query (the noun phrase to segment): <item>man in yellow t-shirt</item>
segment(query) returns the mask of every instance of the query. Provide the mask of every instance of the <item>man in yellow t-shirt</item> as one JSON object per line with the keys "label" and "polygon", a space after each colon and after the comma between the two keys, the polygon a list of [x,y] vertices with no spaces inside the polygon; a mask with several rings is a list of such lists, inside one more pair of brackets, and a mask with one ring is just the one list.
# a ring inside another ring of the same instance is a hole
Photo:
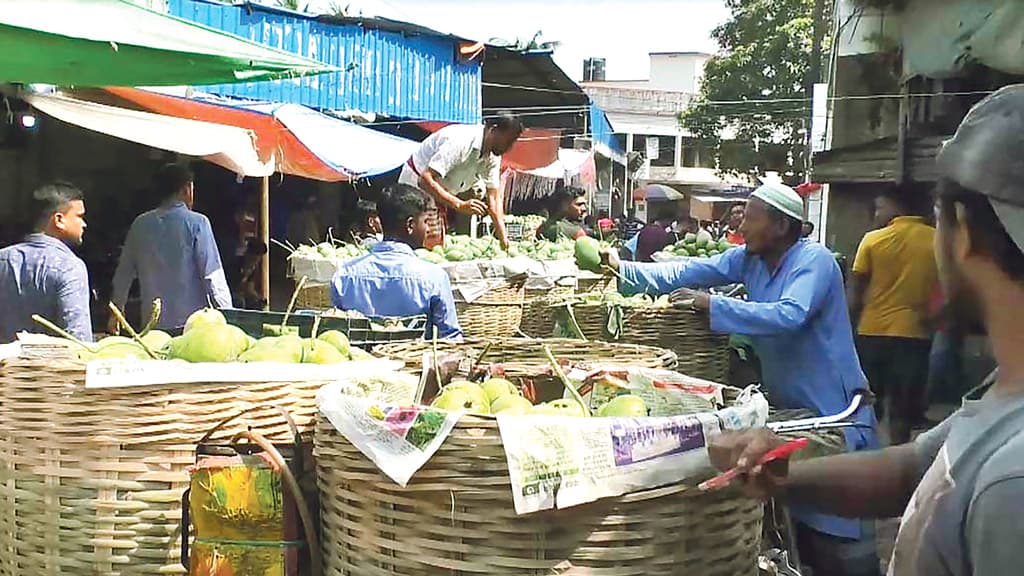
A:
{"label": "man in yellow t-shirt", "polygon": [[848,295],[852,321],[855,327],[861,364],[873,391],[879,396],[875,407],[881,420],[888,397],[891,438],[894,445],[909,441],[912,427],[923,422],[926,408],[926,387],[931,335],[929,316],[929,300],[938,280],[933,245],[935,230],[920,217],[911,215],[905,199],[895,191],[875,198],[876,221],[885,223],[884,227],[867,233],[860,244],[853,266]]}

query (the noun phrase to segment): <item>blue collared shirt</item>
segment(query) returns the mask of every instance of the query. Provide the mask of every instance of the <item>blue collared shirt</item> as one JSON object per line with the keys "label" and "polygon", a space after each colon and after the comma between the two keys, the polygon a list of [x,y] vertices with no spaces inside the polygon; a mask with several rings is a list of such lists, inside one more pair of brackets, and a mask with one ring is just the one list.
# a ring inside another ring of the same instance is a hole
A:
{"label": "blue collared shirt", "polygon": [[188,209],[182,202],[176,202],[145,213],[136,218],[129,230],[113,280],[113,303],[124,309],[132,282],[139,279],[143,316],[147,316],[149,307],[156,297],[162,300],[162,311],[158,326],[165,329],[183,326],[190,314],[211,304],[219,308],[231,307],[232,303],[222,264],[210,223],[206,216]]}
{"label": "blue collared shirt", "polygon": [[31,319],[32,314],[39,314],[83,341],[89,342],[93,340],[90,310],[90,291],[87,267],[64,242],[45,234],[30,234],[23,242],[0,250],[0,343],[14,341],[18,331],[43,332],[43,328]]}
{"label": "blue collared shirt", "polygon": [[[622,263],[622,276],[640,286],[630,290],[663,294],[678,288],[704,288],[734,283],[744,283],[749,301],[719,296],[710,298],[710,319],[712,331],[749,335],[761,363],[763,387],[773,406],[786,409],[807,408],[820,416],[839,413],[848,406],[856,390],[868,387],[854,345],[841,273],[832,253],[820,244],[800,239],[784,256],[773,272],[760,257],[748,255],[744,246],[733,248],[715,257],[657,264]],[[860,522],[794,510],[794,515],[817,530],[842,537],[859,538]],[[863,409],[859,416],[871,429],[846,429],[847,448],[855,450],[877,447],[873,410]]]}
{"label": "blue collared shirt", "polygon": [[459,338],[463,334],[457,318],[453,294],[448,275],[441,267],[418,258],[408,244],[385,240],[375,244],[370,254],[350,261],[340,266],[332,281],[331,294],[333,306],[343,310],[355,310],[370,318],[402,318],[427,315],[426,338],[433,338],[433,327],[437,328],[439,338]]}

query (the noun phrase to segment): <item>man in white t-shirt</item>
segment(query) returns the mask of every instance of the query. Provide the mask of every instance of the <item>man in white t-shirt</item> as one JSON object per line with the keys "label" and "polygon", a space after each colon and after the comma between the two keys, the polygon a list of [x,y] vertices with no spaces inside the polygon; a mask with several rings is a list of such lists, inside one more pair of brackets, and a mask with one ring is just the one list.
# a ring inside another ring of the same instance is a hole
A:
{"label": "man in white t-shirt", "polygon": [[[500,186],[501,156],[510,150],[523,131],[522,122],[511,113],[500,113],[487,119],[483,125],[451,125],[437,131],[424,141],[403,167],[399,182],[419,188],[432,196],[438,206],[439,234],[429,238],[426,247],[443,244],[448,211],[453,210],[463,214],[481,216],[488,213],[495,225],[496,235],[504,248],[509,247],[504,221],[503,195]],[[481,183],[486,191],[486,203],[478,198],[463,199],[458,196]]]}

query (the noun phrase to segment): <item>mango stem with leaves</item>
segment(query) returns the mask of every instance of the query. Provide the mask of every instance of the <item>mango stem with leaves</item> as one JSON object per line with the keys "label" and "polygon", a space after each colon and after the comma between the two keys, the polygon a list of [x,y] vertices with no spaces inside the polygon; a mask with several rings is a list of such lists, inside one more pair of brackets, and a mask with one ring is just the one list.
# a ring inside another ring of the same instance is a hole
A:
{"label": "mango stem with leaves", "polygon": [[152,359],[159,359],[158,355],[146,344],[126,319],[123,314],[116,305],[111,302],[108,305],[118,322],[128,333],[135,342],[141,346],[148,356]]}
{"label": "mango stem with leaves", "polygon": [[567,377],[548,346],[544,344],[543,350],[550,364],[555,375],[561,382],[570,395],[581,407],[586,417],[592,416],[591,412],[576,388]]}

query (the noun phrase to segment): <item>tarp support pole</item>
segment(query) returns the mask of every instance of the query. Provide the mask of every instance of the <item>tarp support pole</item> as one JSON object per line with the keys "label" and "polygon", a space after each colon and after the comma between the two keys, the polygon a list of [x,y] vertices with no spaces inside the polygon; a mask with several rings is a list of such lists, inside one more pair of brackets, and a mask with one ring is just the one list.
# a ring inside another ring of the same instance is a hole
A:
{"label": "tarp support pole", "polygon": [[270,220],[269,197],[269,177],[264,177],[261,179],[260,216],[261,240],[267,248],[262,257],[261,274],[261,296],[265,303],[265,308],[270,310]]}

